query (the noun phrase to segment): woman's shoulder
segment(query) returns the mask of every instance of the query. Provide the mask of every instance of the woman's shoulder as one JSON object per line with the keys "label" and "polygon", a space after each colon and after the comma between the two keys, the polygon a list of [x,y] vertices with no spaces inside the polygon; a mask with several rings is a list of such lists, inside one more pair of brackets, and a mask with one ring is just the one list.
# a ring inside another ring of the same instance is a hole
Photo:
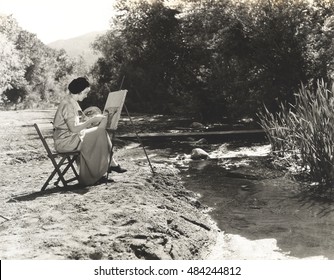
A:
{"label": "woman's shoulder", "polygon": [[70,100],[68,96],[65,96],[60,102],[58,106],[59,107],[60,107],[70,104]]}
{"label": "woman's shoulder", "polygon": [[70,96],[67,96],[59,103],[58,107],[64,108],[65,107],[69,109],[72,109],[77,110],[78,106],[79,106],[76,101],[71,98]]}
{"label": "woman's shoulder", "polygon": [[75,100],[73,103],[70,97],[66,97],[59,103],[58,107],[57,112],[56,114],[60,114],[64,117],[67,118],[71,117],[76,116],[81,109],[76,106],[76,104],[74,104]]}

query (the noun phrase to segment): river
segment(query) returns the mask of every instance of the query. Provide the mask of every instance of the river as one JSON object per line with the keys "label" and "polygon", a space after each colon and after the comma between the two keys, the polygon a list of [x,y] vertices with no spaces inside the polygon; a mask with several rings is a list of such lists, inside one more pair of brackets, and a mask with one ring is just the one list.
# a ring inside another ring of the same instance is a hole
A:
{"label": "river", "polygon": [[268,155],[271,147],[266,143],[251,142],[209,143],[203,144],[199,146],[210,154],[210,160],[191,160],[190,155],[193,148],[198,146],[192,141],[168,141],[170,142],[149,143],[148,150],[153,162],[167,161],[179,168],[181,177],[186,188],[198,193],[200,202],[211,208],[210,214],[224,234],[245,238],[250,241],[270,239],[274,241],[277,250],[295,258],[317,258],[334,259],[334,206],[332,202],[324,200],[317,200],[306,195],[299,183],[294,180],[287,172],[273,169],[270,163],[271,159]]}

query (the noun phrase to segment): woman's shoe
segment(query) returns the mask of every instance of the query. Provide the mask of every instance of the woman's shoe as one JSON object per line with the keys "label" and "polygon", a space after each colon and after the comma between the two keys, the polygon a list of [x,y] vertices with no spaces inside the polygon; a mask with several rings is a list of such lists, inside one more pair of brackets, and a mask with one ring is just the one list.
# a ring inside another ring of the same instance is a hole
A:
{"label": "woman's shoe", "polygon": [[112,173],[110,172],[113,171],[119,173],[123,173],[127,171],[127,170],[123,168],[119,165],[115,166],[109,166],[108,173]]}

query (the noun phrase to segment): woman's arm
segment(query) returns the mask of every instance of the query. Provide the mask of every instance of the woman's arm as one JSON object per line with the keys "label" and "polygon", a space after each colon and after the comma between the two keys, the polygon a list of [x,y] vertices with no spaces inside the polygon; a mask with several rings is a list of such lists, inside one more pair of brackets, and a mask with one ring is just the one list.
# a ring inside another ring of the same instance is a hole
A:
{"label": "woman's arm", "polygon": [[72,118],[66,121],[67,125],[70,131],[74,133],[78,133],[82,130],[91,127],[92,124],[100,123],[103,118],[105,118],[105,116],[101,116],[95,116],[82,123],[78,123],[78,124],[75,123],[75,119]]}

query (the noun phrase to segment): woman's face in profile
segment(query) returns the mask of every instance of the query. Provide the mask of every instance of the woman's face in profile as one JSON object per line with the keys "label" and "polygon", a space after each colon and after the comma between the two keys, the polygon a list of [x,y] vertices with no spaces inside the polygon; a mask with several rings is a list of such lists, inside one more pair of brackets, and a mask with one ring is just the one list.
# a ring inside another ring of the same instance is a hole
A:
{"label": "woman's face in profile", "polygon": [[78,95],[78,101],[80,101],[84,100],[87,96],[90,90],[90,87],[89,87],[85,89]]}

